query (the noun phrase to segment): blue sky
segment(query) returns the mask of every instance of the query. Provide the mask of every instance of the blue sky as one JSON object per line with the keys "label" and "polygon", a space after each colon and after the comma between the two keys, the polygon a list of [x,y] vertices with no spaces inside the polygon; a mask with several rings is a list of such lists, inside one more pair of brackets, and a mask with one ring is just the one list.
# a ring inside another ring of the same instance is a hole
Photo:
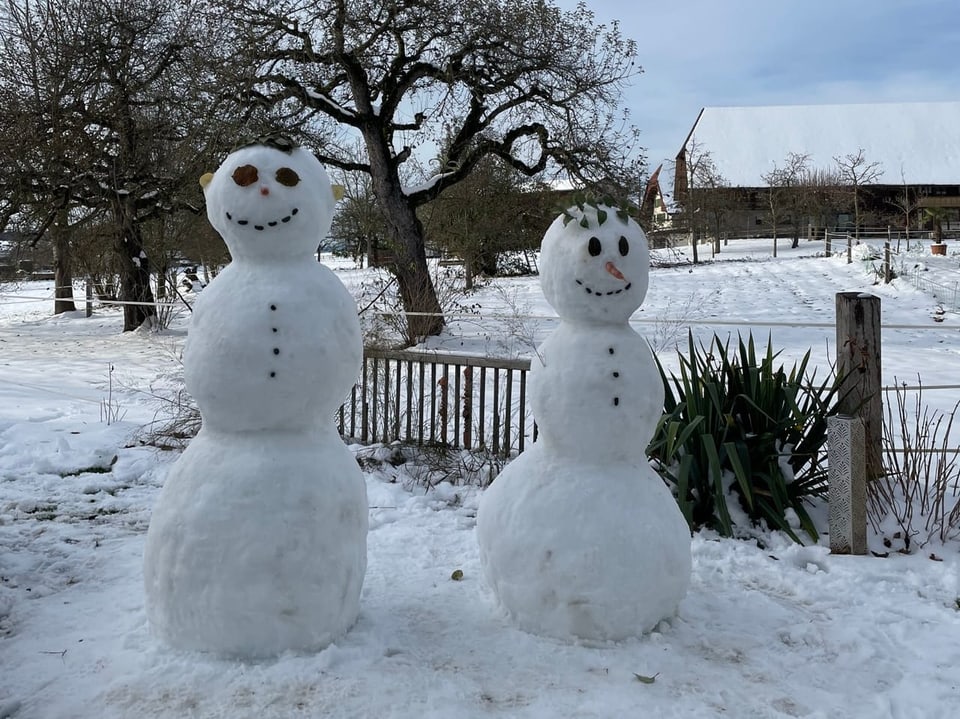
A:
{"label": "blue sky", "polygon": [[[624,35],[637,40],[643,73],[634,79],[624,98],[635,124],[640,127],[650,169],[674,157],[702,106],[715,106],[960,100],[960,0],[659,0],[585,0],[599,24],[619,20]],[[557,0],[561,8],[574,8],[577,0]]]}

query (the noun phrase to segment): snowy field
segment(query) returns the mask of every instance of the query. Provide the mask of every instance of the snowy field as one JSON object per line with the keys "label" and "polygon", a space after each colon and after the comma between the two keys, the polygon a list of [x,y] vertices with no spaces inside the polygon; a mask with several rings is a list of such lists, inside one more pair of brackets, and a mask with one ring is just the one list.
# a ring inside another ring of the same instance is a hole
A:
{"label": "snowy field", "polygon": [[[50,282],[0,286],[0,719],[177,717],[284,719],[288,717],[424,718],[819,717],[947,719],[960,707],[960,542],[929,545],[916,554],[883,558],[831,556],[825,546],[800,547],[773,533],[764,546],[702,534],[693,538],[693,582],[676,618],[642,639],[599,645],[568,644],[529,635],[510,626],[482,582],[474,529],[479,490],[443,484],[429,491],[414,486],[401,466],[366,472],[370,509],[369,560],[358,622],[342,641],[317,654],[242,664],[168,650],[151,637],[145,620],[141,559],[150,512],[175,454],[137,444],[137,430],[154,418],[160,394],[175,383],[178,355],[190,323],[185,313],[165,333],[122,333],[119,313],[106,309],[53,318]],[[672,346],[685,340],[688,325],[701,337],[751,331],[762,345],[769,332],[788,363],[812,348],[812,362],[825,372],[834,355],[834,293],[866,290],[882,299],[884,384],[921,379],[925,386],[960,384],[960,316],[904,279],[876,286],[870,262],[818,257],[808,242],[771,259],[769,242],[740,241],[725,247],[716,262],[654,269],[646,303],[633,319],[669,368],[677,366]],[[463,308],[432,347],[500,356],[527,354],[556,324],[534,277],[499,280],[460,300]],[[905,270],[920,269],[947,286],[960,276],[960,243],[950,243],[951,254],[941,259],[923,251],[899,259]],[[367,286],[371,273],[338,261],[338,274],[355,294]],[[930,406],[949,411],[960,396],[960,389],[925,391]]]}

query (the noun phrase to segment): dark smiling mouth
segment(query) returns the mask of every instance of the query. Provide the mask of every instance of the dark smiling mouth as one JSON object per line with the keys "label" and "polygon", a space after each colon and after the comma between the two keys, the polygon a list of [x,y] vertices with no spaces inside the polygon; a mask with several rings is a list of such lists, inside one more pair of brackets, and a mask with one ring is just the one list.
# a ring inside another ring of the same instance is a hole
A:
{"label": "dark smiling mouth", "polygon": [[[293,208],[290,214],[283,217],[278,220],[269,221],[265,224],[257,224],[253,225],[254,230],[262,231],[268,227],[275,227],[281,224],[290,222],[293,217],[299,213],[298,208]],[[235,223],[241,226],[246,226],[250,224],[250,220],[235,220]],[[228,220],[233,221],[233,217],[229,212],[225,212],[226,216]]]}
{"label": "dark smiling mouth", "polygon": [[629,290],[633,283],[628,283],[623,287],[619,289],[604,292],[602,291],[596,291],[585,285],[580,279],[575,279],[576,283],[584,288],[587,294],[599,296],[605,296],[616,295]]}

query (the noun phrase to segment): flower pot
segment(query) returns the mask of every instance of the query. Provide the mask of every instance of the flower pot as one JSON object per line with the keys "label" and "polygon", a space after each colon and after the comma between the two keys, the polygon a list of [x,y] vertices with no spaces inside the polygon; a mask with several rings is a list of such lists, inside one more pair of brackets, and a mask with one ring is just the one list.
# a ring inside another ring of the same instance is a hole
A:
{"label": "flower pot", "polygon": [[934,243],[930,245],[931,254],[936,255],[947,255],[946,251],[947,247],[946,243]]}

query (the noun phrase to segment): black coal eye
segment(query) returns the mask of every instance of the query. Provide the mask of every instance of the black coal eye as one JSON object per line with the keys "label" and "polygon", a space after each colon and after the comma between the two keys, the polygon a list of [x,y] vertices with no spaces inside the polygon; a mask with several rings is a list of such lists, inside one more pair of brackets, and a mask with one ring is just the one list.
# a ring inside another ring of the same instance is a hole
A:
{"label": "black coal eye", "polygon": [[591,256],[598,256],[601,252],[601,243],[597,237],[590,237],[588,244],[588,251]]}
{"label": "black coal eye", "polygon": [[295,186],[299,183],[300,179],[297,173],[293,170],[287,167],[283,167],[278,170],[277,171],[275,176],[277,181],[284,186],[291,187]]}
{"label": "black coal eye", "polygon": [[626,256],[629,251],[629,242],[625,237],[621,236],[619,240],[619,251],[622,256]]}

